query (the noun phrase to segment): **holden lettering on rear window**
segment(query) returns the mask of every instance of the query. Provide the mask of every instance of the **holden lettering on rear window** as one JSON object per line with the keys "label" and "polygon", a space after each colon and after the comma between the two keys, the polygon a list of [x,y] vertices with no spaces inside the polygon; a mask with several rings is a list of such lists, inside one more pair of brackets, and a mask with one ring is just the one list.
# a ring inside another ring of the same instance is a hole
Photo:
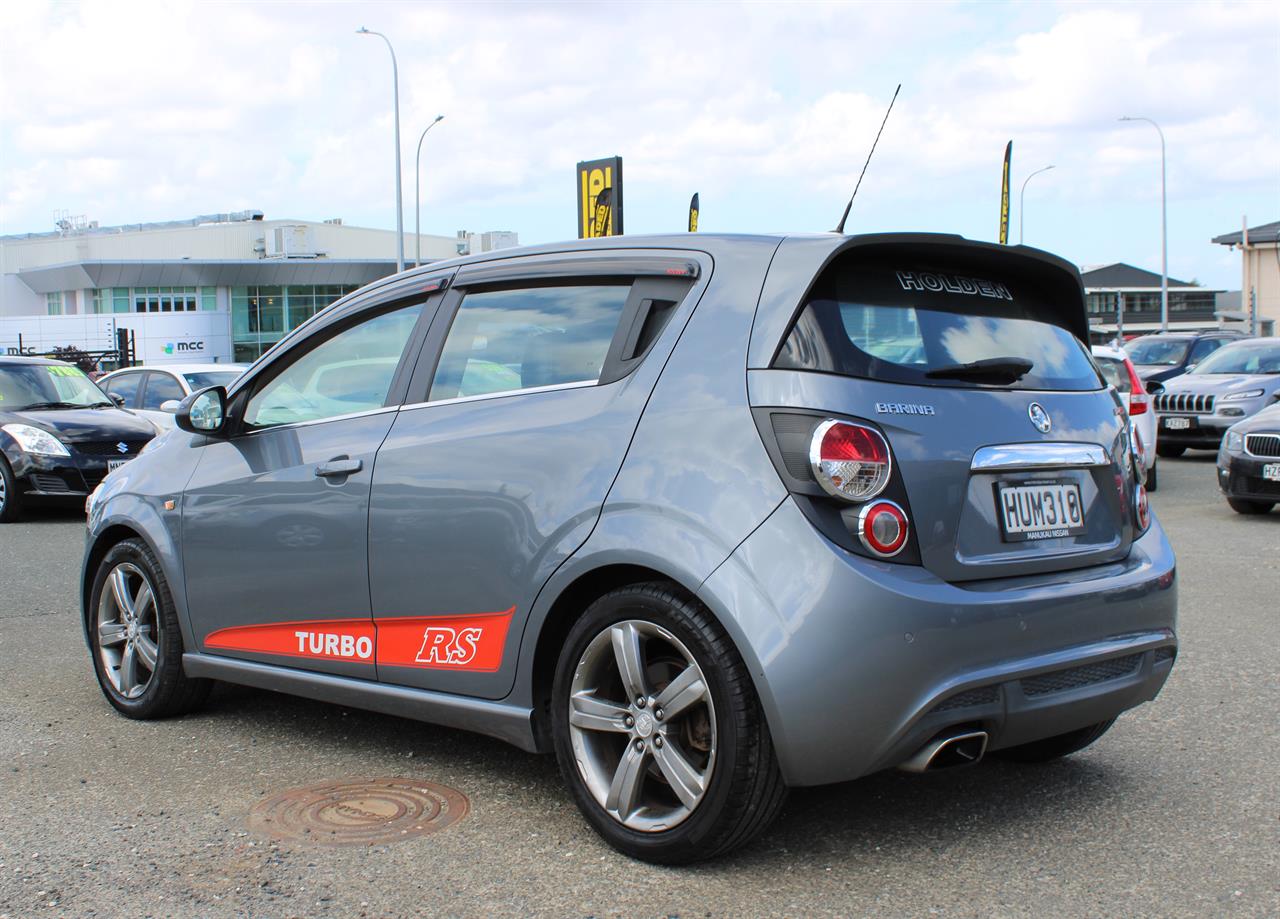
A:
{"label": "holden lettering on rear window", "polygon": [[899,283],[903,290],[939,292],[945,291],[965,295],[978,295],[995,299],[1013,300],[1013,296],[1005,285],[982,279],[936,272],[910,271],[898,271],[896,275]]}

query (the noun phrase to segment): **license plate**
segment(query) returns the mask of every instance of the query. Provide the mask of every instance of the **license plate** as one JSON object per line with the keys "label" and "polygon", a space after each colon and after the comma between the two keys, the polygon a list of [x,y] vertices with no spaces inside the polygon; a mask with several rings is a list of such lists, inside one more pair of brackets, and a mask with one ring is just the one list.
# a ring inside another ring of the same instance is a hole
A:
{"label": "license plate", "polygon": [[997,511],[1000,519],[1003,539],[1010,542],[1044,539],[1078,535],[1086,531],[1079,485],[1061,480],[1014,485],[997,485]]}
{"label": "license plate", "polygon": [[1184,417],[1168,417],[1162,420],[1165,428],[1171,430],[1185,430],[1192,427],[1192,419]]}
{"label": "license plate", "polygon": [[1262,478],[1266,480],[1280,482],[1280,463],[1269,463],[1262,466]]}
{"label": "license plate", "polygon": [[108,459],[107,463],[108,472],[114,471],[124,465],[132,459],[132,457],[126,457],[128,458]]}

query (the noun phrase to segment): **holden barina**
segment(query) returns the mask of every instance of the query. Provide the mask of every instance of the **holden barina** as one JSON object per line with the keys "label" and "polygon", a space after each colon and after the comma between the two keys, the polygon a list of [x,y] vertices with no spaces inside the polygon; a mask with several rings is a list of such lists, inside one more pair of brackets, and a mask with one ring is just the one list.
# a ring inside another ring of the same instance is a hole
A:
{"label": "holden barina", "polygon": [[765,831],[790,787],[839,782],[895,767],[921,772],[976,762],[990,754],[1025,764],[1068,755],[1098,740],[1121,713],[1157,696],[1176,658],[1174,555],[1148,504],[1122,401],[1091,364],[1081,279],[1069,263],[1041,252],[935,235],[716,236],[703,234],[585,241],[474,256],[402,273],[352,294],[290,334],[231,386],[189,395],[176,416],[177,428],[104,482],[91,499],[82,595],[85,634],[105,697],[124,715],[146,719],[192,711],[218,679],[469,729],[554,756],[584,819],[617,849],[641,859],[674,864],[721,855]]}

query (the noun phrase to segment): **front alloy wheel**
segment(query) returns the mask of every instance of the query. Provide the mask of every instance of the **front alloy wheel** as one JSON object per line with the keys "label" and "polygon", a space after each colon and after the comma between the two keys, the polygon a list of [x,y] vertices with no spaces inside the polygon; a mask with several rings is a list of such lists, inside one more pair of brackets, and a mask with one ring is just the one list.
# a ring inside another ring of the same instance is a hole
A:
{"label": "front alloy wheel", "polygon": [[120,562],[111,569],[107,577],[108,589],[101,592],[97,613],[97,642],[104,672],[113,689],[124,699],[136,699],[144,693],[155,673],[159,651],[157,641],[160,629],[156,614],[155,593],[145,574],[131,562]]}

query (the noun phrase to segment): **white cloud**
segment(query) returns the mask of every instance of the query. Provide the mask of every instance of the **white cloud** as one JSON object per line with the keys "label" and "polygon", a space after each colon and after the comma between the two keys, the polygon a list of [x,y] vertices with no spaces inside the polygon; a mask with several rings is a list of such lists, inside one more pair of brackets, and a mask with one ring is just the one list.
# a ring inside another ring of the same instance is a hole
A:
{"label": "white cloud", "polygon": [[[447,115],[422,147],[426,226],[439,233],[484,221],[518,230],[531,242],[572,232],[572,170],[575,160],[618,153],[627,161],[629,229],[652,230],[655,204],[703,190],[705,227],[731,216],[755,229],[827,226],[852,187],[896,82],[905,84],[858,202],[863,224],[989,233],[1004,141],[1015,139],[1014,182],[1042,164],[1058,166],[1030,191],[1065,255],[1108,261],[1147,253],[1093,252],[1090,246],[1120,246],[1124,207],[1146,207],[1158,192],[1158,140],[1148,125],[1116,123],[1122,113],[1159,119],[1169,141],[1170,200],[1240,202],[1268,220],[1280,199],[1280,92],[1273,74],[1280,51],[1280,15],[1266,3],[1015,7],[953,4],[428,4],[46,4],[5,4],[0,16],[0,232],[47,229],[57,207],[107,222],[131,222],[255,205],[273,216],[328,217],[391,226],[390,61],[381,39],[353,34],[361,24],[390,34],[399,55],[406,220],[412,226],[413,160],[418,133],[439,112]],[[1222,232],[1223,213],[1209,209],[1187,241]],[[1219,253],[1210,247],[1183,274],[1209,273]]]}

